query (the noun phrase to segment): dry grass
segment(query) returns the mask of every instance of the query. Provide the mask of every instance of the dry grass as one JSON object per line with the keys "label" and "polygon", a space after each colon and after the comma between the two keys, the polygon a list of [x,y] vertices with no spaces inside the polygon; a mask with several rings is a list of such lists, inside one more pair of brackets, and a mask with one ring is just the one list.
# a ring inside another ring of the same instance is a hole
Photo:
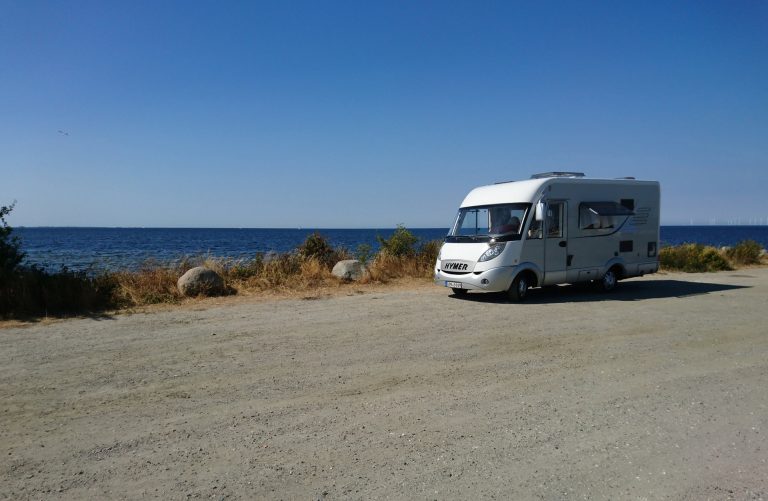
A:
{"label": "dry grass", "polygon": [[385,250],[378,253],[369,265],[367,280],[384,283],[396,278],[429,278],[433,276],[433,268],[441,245],[440,241],[425,242],[418,250],[408,254],[397,255]]}
{"label": "dry grass", "polygon": [[[300,294],[327,288],[338,288],[342,282],[331,273],[332,263],[339,259],[350,258],[349,254],[343,250],[334,252],[333,259],[329,259],[327,251],[323,251],[323,256],[315,256],[297,252],[268,256],[258,255],[250,260],[238,260],[218,259],[210,257],[188,258],[175,267],[165,267],[150,263],[137,272],[122,272],[110,274],[115,283],[115,303],[124,307],[179,303],[183,299],[176,286],[178,278],[189,269],[195,266],[204,266],[217,272],[224,279],[225,285],[232,293],[262,293],[278,291]],[[432,276],[432,268],[440,244],[428,243],[409,256],[395,256],[385,252],[377,254],[367,267],[368,271],[362,283],[386,283],[392,280],[404,278],[428,278]]]}
{"label": "dry grass", "polygon": [[726,249],[724,253],[727,258],[735,265],[760,265],[764,258],[762,245],[753,240],[745,240],[732,247]]}
{"label": "dry grass", "polygon": [[111,275],[117,284],[114,294],[115,303],[121,306],[132,306],[163,303],[172,304],[180,302],[182,297],[177,288],[177,281],[179,277],[178,271],[173,269],[159,267],[145,268],[137,272],[118,272]]}

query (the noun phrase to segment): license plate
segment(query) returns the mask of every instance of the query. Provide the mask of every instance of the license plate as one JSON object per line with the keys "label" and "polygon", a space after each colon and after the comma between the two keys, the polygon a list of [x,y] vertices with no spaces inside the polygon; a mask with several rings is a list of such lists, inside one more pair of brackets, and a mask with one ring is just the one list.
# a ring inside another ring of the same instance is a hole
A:
{"label": "license plate", "polygon": [[445,284],[446,287],[455,288],[459,289],[463,288],[461,282],[446,281]]}

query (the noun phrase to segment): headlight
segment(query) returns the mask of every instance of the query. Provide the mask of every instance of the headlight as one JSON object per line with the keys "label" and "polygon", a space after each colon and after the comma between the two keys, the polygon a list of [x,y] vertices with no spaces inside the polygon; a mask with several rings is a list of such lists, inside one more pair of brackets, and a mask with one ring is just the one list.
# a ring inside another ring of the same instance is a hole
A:
{"label": "headlight", "polygon": [[505,242],[490,244],[490,247],[483,253],[479,259],[479,262],[483,262],[488,261],[497,257],[501,254],[504,249],[507,243]]}

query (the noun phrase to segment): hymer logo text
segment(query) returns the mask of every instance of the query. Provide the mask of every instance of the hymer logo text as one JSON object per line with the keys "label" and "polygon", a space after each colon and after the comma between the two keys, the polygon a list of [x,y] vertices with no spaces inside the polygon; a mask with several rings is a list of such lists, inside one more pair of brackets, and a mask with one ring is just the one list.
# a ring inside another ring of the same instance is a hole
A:
{"label": "hymer logo text", "polygon": [[469,264],[463,263],[449,262],[444,264],[444,269],[449,270],[459,271],[463,271],[467,270]]}

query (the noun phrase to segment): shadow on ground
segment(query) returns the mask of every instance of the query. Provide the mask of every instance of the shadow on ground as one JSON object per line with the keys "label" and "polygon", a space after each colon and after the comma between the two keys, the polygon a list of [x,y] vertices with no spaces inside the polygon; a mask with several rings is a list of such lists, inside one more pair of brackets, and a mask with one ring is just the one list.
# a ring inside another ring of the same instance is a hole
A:
{"label": "shadow on ground", "polygon": [[93,312],[91,313],[81,313],[77,314],[73,313],[68,313],[41,315],[19,315],[4,317],[0,317],[0,322],[18,322],[22,324],[36,324],[48,320],[84,319],[97,320],[95,321],[115,320],[115,316],[111,313],[99,312]]}
{"label": "shadow on ground", "polygon": [[[547,304],[571,302],[622,301],[636,301],[652,299],[679,298],[746,288],[751,286],[730,285],[662,279],[663,280],[651,280],[620,282],[615,290],[606,293],[598,291],[595,285],[589,284],[565,285],[531,289],[524,303],[537,304]],[[469,293],[461,296],[456,295],[450,296],[454,299],[487,303],[508,303],[505,294]]]}

